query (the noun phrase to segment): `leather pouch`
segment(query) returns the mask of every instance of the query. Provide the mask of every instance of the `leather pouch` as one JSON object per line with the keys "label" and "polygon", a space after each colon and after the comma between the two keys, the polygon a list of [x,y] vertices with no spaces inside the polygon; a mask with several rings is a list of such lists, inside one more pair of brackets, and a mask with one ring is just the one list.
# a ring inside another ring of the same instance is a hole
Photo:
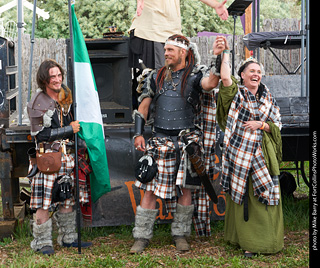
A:
{"label": "leather pouch", "polygon": [[56,173],[60,170],[61,166],[61,164],[62,148],[60,147],[58,152],[45,152],[47,153],[42,152],[41,148],[40,146],[40,150],[37,150],[36,157],[37,165],[39,170],[43,173],[47,175],[50,175]]}

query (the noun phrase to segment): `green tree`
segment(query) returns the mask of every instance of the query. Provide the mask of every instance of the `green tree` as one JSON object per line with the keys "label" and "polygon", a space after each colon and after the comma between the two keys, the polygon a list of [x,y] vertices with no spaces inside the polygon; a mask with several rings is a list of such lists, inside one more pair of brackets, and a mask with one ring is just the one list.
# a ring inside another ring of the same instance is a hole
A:
{"label": "green tree", "polygon": [[[102,38],[103,33],[107,31],[107,27],[111,25],[116,25],[119,31],[123,31],[126,35],[136,11],[136,0],[99,0],[95,1],[87,0],[76,0],[75,10],[83,33],[86,38]],[[233,30],[233,20],[231,17],[226,21],[222,21],[218,16],[213,9],[207,6],[198,0],[181,0],[181,11],[182,31],[185,36],[194,36],[200,31],[208,31],[232,34]],[[37,17],[35,37],[52,38],[69,38],[68,4],[67,0],[43,0],[37,2],[37,6],[50,13],[50,17],[47,21]],[[264,1],[260,0],[261,21],[266,18],[300,18],[300,7],[299,0],[272,0]],[[31,33],[32,21],[32,12],[24,7],[25,28],[27,33]],[[17,16],[16,7],[0,16],[6,21],[11,20],[17,21]],[[244,34],[239,18],[236,25],[236,34]],[[12,1],[10,0],[0,0],[0,6]],[[227,7],[235,0],[228,0]]]}

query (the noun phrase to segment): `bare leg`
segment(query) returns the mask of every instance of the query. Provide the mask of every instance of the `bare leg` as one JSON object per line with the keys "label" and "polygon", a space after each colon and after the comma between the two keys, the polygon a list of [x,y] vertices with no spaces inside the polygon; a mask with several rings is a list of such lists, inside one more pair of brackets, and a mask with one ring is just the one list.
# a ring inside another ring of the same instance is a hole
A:
{"label": "bare leg", "polygon": [[141,199],[141,203],[140,206],[145,209],[155,209],[156,205],[156,201],[157,197],[154,195],[152,191],[146,191],[142,200]]}
{"label": "bare leg", "polygon": [[37,209],[36,214],[36,222],[39,226],[40,225],[48,221],[49,219],[49,214],[48,210],[47,210],[40,208],[41,209]]}
{"label": "bare leg", "polygon": [[192,199],[191,194],[191,190],[186,188],[183,188],[182,191],[183,194],[180,198],[179,196],[178,202],[180,205],[187,206],[191,205],[191,201]]}
{"label": "bare leg", "polygon": [[69,213],[73,211],[72,207],[71,206],[67,208],[60,206],[59,205],[59,209],[60,213]]}

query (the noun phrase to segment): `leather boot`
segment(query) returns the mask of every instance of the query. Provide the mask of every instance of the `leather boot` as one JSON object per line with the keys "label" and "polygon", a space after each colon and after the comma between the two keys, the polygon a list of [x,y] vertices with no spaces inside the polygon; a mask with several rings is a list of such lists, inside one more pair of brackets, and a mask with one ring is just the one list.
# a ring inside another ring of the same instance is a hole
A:
{"label": "leather boot", "polygon": [[135,240],[135,242],[130,251],[130,253],[134,254],[135,253],[140,253],[144,251],[145,249],[149,244],[149,242],[153,235],[153,228],[154,224],[158,211],[158,209],[145,209],[138,205],[135,218],[135,226],[133,229],[133,236]]}
{"label": "leather boot", "polygon": [[174,215],[174,219],[171,226],[171,233],[175,244],[178,251],[188,251],[190,250],[190,246],[187,241],[186,237],[189,237],[191,233],[192,219],[193,214],[194,210],[194,205],[187,206],[183,206],[177,203],[176,213]]}
{"label": "leather boot", "polygon": [[36,252],[42,253],[42,254],[46,255],[50,255],[54,254],[54,252],[52,240],[52,220],[50,219],[44,223],[40,225],[36,224],[35,220],[34,222],[33,220],[32,227],[32,231],[34,239],[31,243],[30,245],[32,249]]}

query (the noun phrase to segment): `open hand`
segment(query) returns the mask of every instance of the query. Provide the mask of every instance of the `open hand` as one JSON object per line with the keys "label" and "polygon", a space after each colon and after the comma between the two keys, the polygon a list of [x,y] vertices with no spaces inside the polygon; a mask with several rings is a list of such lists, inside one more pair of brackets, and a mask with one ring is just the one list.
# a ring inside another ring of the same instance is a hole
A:
{"label": "open hand", "polygon": [[223,20],[227,20],[229,15],[228,12],[227,7],[226,9],[225,5],[227,1],[228,0],[224,0],[222,3],[215,8],[216,12],[221,19]]}

